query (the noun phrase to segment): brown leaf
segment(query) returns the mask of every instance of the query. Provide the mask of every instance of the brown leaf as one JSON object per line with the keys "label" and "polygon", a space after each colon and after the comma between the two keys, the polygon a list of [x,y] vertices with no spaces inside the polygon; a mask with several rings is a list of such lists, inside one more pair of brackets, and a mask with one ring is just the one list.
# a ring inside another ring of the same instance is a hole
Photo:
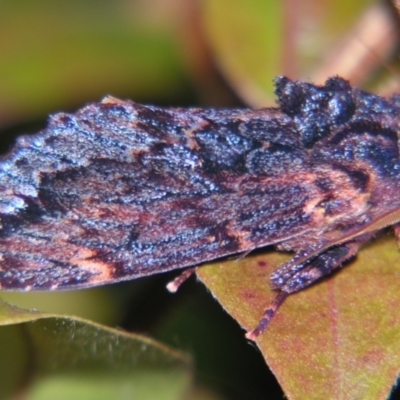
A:
{"label": "brown leaf", "polygon": [[[400,366],[400,311],[399,307],[400,277],[400,253],[393,237],[385,235],[379,239],[372,242],[361,251],[356,260],[334,276],[288,298],[271,322],[266,332],[259,337],[257,344],[289,399],[354,398],[385,399],[396,379]],[[264,254],[222,263],[215,263],[199,270],[198,275],[225,309],[247,330],[253,328],[259,319],[263,309],[276,294],[269,289],[269,273],[288,258],[286,254],[270,252]]]}

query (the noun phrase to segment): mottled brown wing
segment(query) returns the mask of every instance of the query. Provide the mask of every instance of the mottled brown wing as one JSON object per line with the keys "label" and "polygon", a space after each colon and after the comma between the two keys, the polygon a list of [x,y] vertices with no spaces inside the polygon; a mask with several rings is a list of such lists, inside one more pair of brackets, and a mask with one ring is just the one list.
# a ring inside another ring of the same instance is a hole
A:
{"label": "mottled brown wing", "polygon": [[[355,254],[354,246],[345,243],[364,241],[384,227],[399,221],[400,216],[399,97],[388,100],[352,87],[340,77],[329,78],[323,87],[281,77],[275,80],[280,109],[243,110],[163,109],[110,98],[83,108],[74,115],[59,114],[52,118],[47,128],[36,136],[19,138],[11,152],[0,161],[0,287],[6,289],[35,289],[84,287],[128,279],[198,264],[209,260],[271,244],[297,251],[296,257],[272,276],[272,287],[280,289],[293,282],[299,289],[330,272],[324,266],[339,267],[344,259],[340,252],[336,263],[323,261],[330,247],[345,246],[348,256]],[[318,274],[308,272],[307,266],[319,264]]]}
{"label": "mottled brown wing", "polygon": [[311,195],[307,181],[298,179],[306,159],[306,150],[293,130],[292,120],[278,110],[203,110],[163,109],[107,98],[103,102],[89,105],[74,114],[58,114],[51,118],[47,128],[37,135],[20,137],[12,151],[0,161],[0,285],[2,289],[47,289],[85,287],[128,279],[179,268],[288,239],[307,231],[309,215],[302,210]]}

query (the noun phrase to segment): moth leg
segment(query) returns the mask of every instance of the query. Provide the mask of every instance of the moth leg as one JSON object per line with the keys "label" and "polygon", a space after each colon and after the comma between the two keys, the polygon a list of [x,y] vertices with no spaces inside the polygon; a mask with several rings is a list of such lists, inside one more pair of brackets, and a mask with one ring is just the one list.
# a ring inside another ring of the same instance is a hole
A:
{"label": "moth leg", "polygon": [[[352,257],[357,253],[359,246],[357,242],[351,242],[330,248],[300,265],[296,266],[294,274],[281,285],[280,291],[275,298],[267,307],[264,311],[262,316],[256,328],[246,333],[246,338],[253,340],[266,329],[270,321],[275,314],[277,310],[289,294],[296,292],[305,288],[321,278],[329,274],[341,266],[344,261]],[[279,268],[276,273],[279,273]],[[284,270],[285,274],[288,271]]]}
{"label": "moth leg", "polygon": [[245,336],[246,338],[254,341],[262,332],[266,329],[269,322],[275,314],[280,305],[281,305],[289,294],[284,291],[280,291],[276,296],[273,301],[269,304],[267,308],[264,309],[262,316],[256,328],[246,333]]}
{"label": "moth leg", "polygon": [[185,269],[180,275],[177,276],[177,277],[167,284],[167,290],[171,292],[171,293],[175,293],[183,282],[184,282],[195,272],[197,267],[193,267]]}
{"label": "moth leg", "polygon": [[355,241],[332,247],[317,256],[312,258],[304,263],[302,268],[291,277],[280,289],[288,293],[293,293],[309,286],[319,279],[328,275],[336,269],[340,268],[343,262],[357,254],[360,245]]}
{"label": "moth leg", "polygon": [[312,253],[323,246],[323,242],[319,242],[311,247],[297,251],[295,255],[291,259],[291,260],[283,264],[276,270],[271,273],[270,278],[270,287],[275,290],[281,290],[283,285],[293,276],[300,270],[303,269],[309,258]]}

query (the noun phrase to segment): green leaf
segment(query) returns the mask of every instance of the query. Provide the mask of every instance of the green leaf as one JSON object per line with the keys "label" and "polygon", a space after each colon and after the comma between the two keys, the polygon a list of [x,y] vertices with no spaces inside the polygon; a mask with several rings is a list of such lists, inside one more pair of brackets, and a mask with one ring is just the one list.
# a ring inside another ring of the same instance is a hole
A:
{"label": "green leaf", "polygon": [[175,400],[181,398],[189,388],[192,378],[190,361],[182,354],[143,336],[135,335],[112,329],[77,318],[65,317],[17,308],[0,301],[0,363],[2,370],[0,377],[0,399],[8,399],[12,393],[24,391],[24,399],[70,399],[74,398],[97,399],[167,399]]}
{"label": "green leaf", "polygon": [[[258,339],[257,344],[289,399],[354,398],[386,399],[400,369],[400,310],[398,306],[400,289],[400,253],[393,237],[386,235],[365,246],[354,261],[341,271],[328,279],[289,297],[279,310],[267,329]],[[198,275],[225,309],[247,330],[255,327],[265,306],[274,298],[275,293],[269,289],[269,274],[281,263],[288,259],[287,255],[275,251],[264,254],[222,263],[215,263],[198,270]]]}
{"label": "green leaf", "polygon": [[72,315],[110,326],[114,326],[119,323],[120,315],[122,311],[123,302],[118,299],[110,289],[111,288],[102,286],[85,290],[57,291],[41,291],[21,292],[3,291],[1,294],[2,299],[6,302],[22,308],[36,309],[45,312],[50,313]]}

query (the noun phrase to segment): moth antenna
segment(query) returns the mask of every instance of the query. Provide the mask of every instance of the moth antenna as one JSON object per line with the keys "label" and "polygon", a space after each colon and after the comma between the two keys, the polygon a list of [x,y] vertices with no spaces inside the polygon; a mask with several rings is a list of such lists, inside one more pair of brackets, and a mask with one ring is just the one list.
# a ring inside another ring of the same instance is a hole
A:
{"label": "moth antenna", "polygon": [[277,310],[290,293],[281,290],[277,295],[264,311],[262,316],[256,328],[246,333],[246,338],[254,341],[267,327],[270,321],[275,314]]}
{"label": "moth antenna", "polygon": [[197,267],[191,267],[193,268],[188,268],[186,269],[179,275],[174,279],[168,283],[166,287],[169,292],[174,293],[177,291],[181,284],[187,280],[195,271]]}

